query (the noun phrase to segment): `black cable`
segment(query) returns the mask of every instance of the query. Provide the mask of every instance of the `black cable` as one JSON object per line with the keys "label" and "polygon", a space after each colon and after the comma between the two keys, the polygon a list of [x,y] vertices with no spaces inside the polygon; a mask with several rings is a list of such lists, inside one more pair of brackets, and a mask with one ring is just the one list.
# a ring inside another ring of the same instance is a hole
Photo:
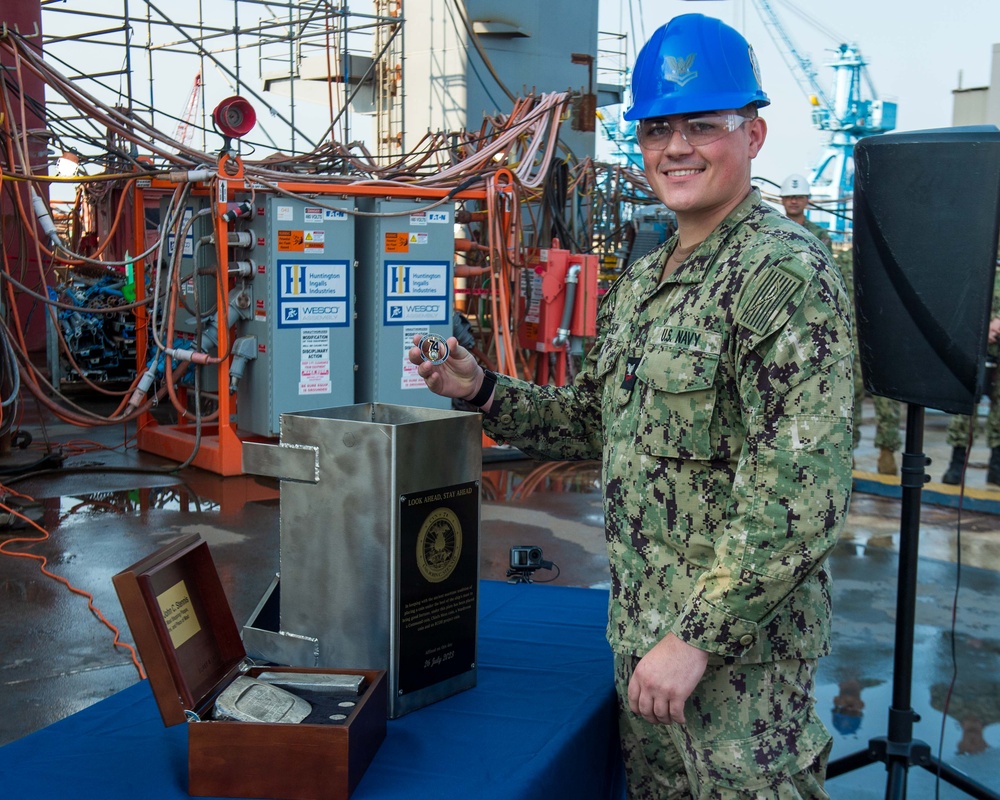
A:
{"label": "black cable", "polygon": [[[942,707],[942,716],[939,737],[937,758],[939,762],[943,762],[943,747],[949,707],[958,676],[958,666],[956,641],[957,627],[957,615],[961,582],[961,530],[966,484],[966,476],[974,437],[976,422],[976,408],[969,417],[969,430],[966,443],[966,452],[961,475],[956,526],[956,576],[952,607],[950,635],[950,653],[952,672]],[[937,771],[935,782],[935,798],[940,798],[941,773]]]}
{"label": "black cable", "polygon": [[458,184],[447,193],[445,197],[446,200],[454,197],[459,193],[480,182],[485,181],[485,175],[475,175],[464,180]]}
{"label": "black cable", "polygon": [[[59,467],[66,457],[60,451],[54,451],[45,455],[36,461],[29,464],[3,466],[3,459],[0,457],[0,476],[4,477],[4,483],[9,484],[24,478],[23,473],[30,471],[35,474],[57,473]],[[7,476],[13,476],[10,480]]]}
{"label": "black cable", "polygon": [[[853,216],[837,210],[824,207],[815,203],[810,200],[808,203],[808,207],[831,215],[849,221],[853,223]],[[761,176],[751,176],[751,182],[764,182],[780,189],[780,184]]]}
{"label": "black cable", "polygon": [[[467,62],[474,74],[477,80],[489,99],[497,110],[501,107],[492,94],[489,87],[480,74],[474,59],[468,58]],[[453,14],[450,14],[456,33],[461,39],[461,32]],[[464,3],[464,0],[459,1]]]}
{"label": "black cable", "polygon": [[[91,134],[57,117],[51,117],[48,122],[51,130],[62,133],[69,138],[74,138],[105,153],[107,157],[120,159],[144,171],[149,171],[149,165],[137,162],[133,155],[108,144],[105,134],[95,128],[95,132]],[[467,140],[468,145],[491,141],[496,135],[496,131]],[[25,100],[38,114],[44,116],[45,107],[26,95]],[[319,148],[306,151],[291,150],[289,156],[307,156],[318,154]],[[521,122],[525,123],[543,114],[543,109],[530,111]],[[452,150],[451,144],[422,151],[430,154]],[[20,98],[20,88],[8,76],[5,80],[16,96]],[[259,144],[243,137],[241,143],[255,149]],[[91,156],[87,160],[99,163],[109,163],[102,160],[102,156]],[[139,110],[152,112],[149,106],[138,103]],[[212,132],[206,127],[196,126],[198,130],[208,133]],[[158,109],[156,111],[172,119],[178,119]],[[100,82],[95,81],[107,91],[113,91]],[[372,173],[358,170],[358,174],[370,174]],[[272,162],[269,167],[273,168],[278,165]],[[69,101],[64,101],[68,105],[75,107]],[[179,156],[179,160],[188,160]]]}
{"label": "black cable", "polygon": [[[58,116],[51,114],[51,106],[58,103],[51,103],[46,112],[46,106],[25,93],[24,99],[25,105],[30,108],[35,115],[46,120],[49,129],[56,133],[62,132],[64,136],[80,141],[145,171],[149,171],[149,166],[137,161],[130,155],[108,143],[106,133],[102,133],[94,123],[94,134],[89,134],[83,129]],[[21,98],[21,88],[11,77],[5,76],[5,83],[15,97]],[[87,157],[87,161],[107,164],[111,161],[102,161],[100,156]],[[78,152],[72,148],[65,148],[74,152]],[[65,104],[75,108],[71,103]],[[55,137],[61,141],[61,136]]]}
{"label": "black cable", "polygon": [[584,247],[578,242],[567,224],[564,216],[567,202],[568,190],[568,167],[562,160],[551,164],[547,178],[543,187],[543,204],[550,216],[550,239],[557,238],[567,246],[571,246],[574,251],[589,253],[592,248]]}
{"label": "black cable", "polygon": [[561,573],[560,567],[552,562],[552,567],[555,571],[555,575],[550,578],[546,580],[534,580],[533,583],[546,583],[553,582],[558,579]]}

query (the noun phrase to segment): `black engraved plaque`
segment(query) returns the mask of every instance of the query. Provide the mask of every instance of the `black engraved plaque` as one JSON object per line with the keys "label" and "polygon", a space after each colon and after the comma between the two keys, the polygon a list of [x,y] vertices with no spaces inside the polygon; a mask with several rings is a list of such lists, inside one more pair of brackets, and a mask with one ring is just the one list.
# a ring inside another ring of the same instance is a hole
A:
{"label": "black engraved plaque", "polygon": [[399,646],[397,656],[398,692],[404,694],[419,690],[462,674],[475,668],[478,584],[479,482],[470,482],[401,497],[400,504]]}

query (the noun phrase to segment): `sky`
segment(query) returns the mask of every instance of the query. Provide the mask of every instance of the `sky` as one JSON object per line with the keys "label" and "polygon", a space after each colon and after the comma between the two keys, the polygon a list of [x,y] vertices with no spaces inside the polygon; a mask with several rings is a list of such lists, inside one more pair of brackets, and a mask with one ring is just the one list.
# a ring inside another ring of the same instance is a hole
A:
{"label": "sky", "polygon": [[[770,0],[771,5],[797,50],[810,58],[825,88],[832,86],[834,71],[826,65],[840,41],[856,44],[868,63],[868,72],[881,99],[898,102],[897,131],[922,130],[952,126],[953,90],[989,85],[993,44],[1000,43],[1000,0],[963,0],[949,5],[936,0]],[[753,46],[759,60],[764,88],[772,104],[762,112],[768,123],[768,138],[754,166],[754,174],[778,183],[792,171],[807,175],[822,155],[826,135],[811,126],[810,105],[761,20],[753,0],[600,0],[600,30],[634,34],[640,43],[676,14],[701,13],[718,18],[740,30]],[[790,10],[791,6],[802,9],[837,38],[829,37]]]}

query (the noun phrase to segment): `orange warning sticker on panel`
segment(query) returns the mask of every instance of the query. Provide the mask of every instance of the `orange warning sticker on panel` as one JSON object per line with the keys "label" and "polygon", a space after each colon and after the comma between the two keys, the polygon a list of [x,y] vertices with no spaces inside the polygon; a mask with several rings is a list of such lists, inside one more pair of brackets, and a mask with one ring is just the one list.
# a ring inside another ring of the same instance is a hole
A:
{"label": "orange warning sticker on panel", "polygon": [[304,231],[300,230],[282,230],[277,232],[277,250],[283,252],[304,252]]}
{"label": "orange warning sticker on panel", "polygon": [[409,249],[409,237],[407,232],[385,232],[385,252],[390,253],[407,253]]}

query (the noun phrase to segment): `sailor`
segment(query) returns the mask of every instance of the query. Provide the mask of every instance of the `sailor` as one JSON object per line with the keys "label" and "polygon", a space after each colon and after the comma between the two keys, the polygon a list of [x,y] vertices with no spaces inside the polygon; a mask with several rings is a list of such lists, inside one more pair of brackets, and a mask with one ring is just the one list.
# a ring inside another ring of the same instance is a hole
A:
{"label": "sailor", "polygon": [[818,239],[832,255],[833,249],[831,239],[827,229],[813,222],[806,217],[805,212],[810,199],[811,189],[809,182],[804,176],[797,174],[791,174],[782,182],[779,193],[781,203],[788,218],[804,227]]}
{"label": "sailor", "polygon": [[[989,384],[986,388],[989,396],[989,408],[984,424],[987,445],[990,449],[990,457],[987,467],[986,484],[1000,487],[1000,383],[997,379],[996,365],[1000,358],[1000,270],[995,279],[993,295],[991,319],[988,332],[987,361],[993,366],[988,370]],[[947,444],[953,447],[950,462],[942,478],[944,484],[957,485],[961,483],[965,468],[968,445],[974,441],[978,422],[978,407],[974,416],[953,415],[947,427]],[[974,426],[970,435],[970,426]]]}
{"label": "sailor", "polygon": [[607,293],[599,310],[597,338],[572,386],[542,386],[484,370],[452,339],[452,356],[440,366],[423,361],[416,346],[408,354],[431,391],[479,406],[489,435],[542,459],[602,459],[605,523],[612,582],[607,633],[613,653],[629,797],[634,798],[825,798],[824,776],[832,739],[814,708],[816,661],[830,649],[830,579],[825,563],[846,518],[851,488],[852,369],[851,302],[842,278],[822,244],[764,202],[750,183],[751,163],[765,142],[768,127],[757,111],[768,104],[753,51],[742,35],[717,19],[691,13],[676,17],[655,32],[636,58],[628,120],[635,120],[647,179],[659,199],[677,215],[678,232],[659,248],[630,265]]}

